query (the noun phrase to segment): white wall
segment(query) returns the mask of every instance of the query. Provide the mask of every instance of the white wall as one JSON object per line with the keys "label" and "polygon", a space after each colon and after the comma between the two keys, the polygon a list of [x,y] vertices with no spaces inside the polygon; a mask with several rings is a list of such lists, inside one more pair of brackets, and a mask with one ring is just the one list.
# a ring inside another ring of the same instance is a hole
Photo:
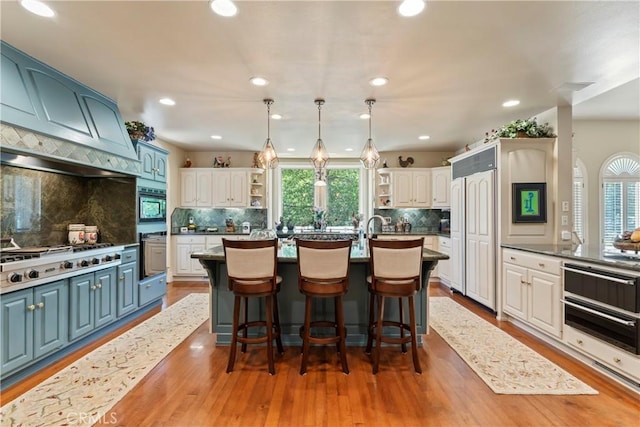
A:
{"label": "white wall", "polygon": [[601,210],[600,201],[600,171],[603,164],[611,155],[621,152],[631,152],[640,154],[640,120],[592,121],[573,120],[573,127],[574,134],[573,141],[575,156],[584,162],[587,172],[587,209],[588,223],[586,227],[591,244],[599,244],[600,238],[600,215]]}

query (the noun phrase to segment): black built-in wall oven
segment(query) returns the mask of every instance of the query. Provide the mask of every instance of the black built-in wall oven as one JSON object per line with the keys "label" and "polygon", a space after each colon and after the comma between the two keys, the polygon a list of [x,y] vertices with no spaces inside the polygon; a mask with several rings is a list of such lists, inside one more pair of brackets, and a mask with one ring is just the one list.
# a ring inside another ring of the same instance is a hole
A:
{"label": "black built-in wall oven", "polygon": [[563,268],[564,272],[564,314],[565,324],[635,355],[640,355],[640,272],[613,270],[579,264],[566,263]]}

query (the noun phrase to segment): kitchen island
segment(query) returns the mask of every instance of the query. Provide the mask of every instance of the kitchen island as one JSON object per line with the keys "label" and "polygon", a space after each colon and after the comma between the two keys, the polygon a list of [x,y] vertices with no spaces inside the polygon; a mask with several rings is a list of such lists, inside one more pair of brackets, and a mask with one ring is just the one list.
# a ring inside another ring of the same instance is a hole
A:
{"label": "kitchen island", "polygon": [[[366,278],[369,273],[369,254],[367,245],[353,242],[349,277],[350,283],[348,292],[343,298],[344,312],[347,331],[347,346],[364,346],[366,342],[369,314],[369,296],[367,288]],[[216,343],[226,345],[230,343],[232,326],[233,303],[234,297],[228,289],[224,252],[222,246],[216,246],[204,251],[192,253],[191,258],[198,259],[207,272],[209,278],[211,315],[210,320],[210,331],[217,334]],[[283,342],[287,345],[300,345],[299,328],[303,324],[305,299],[298,289],[297,278],[297,257],[295,244],[285,244],[278,250],[278,273],[283,279],[278,297],[278,303]],[[421,345],[421,334],[428,333],[428,281],[430,273],[439,260],[448,259],[448,256],[425,248],[423,252],[422,277],[423,287],[416,297],[416,319],[419,345]],[[334,307],[331,299],[314,301],[314,318],[324,317],[332,319]],[[249,318],[264,317],[264,304],[258,306],[249,306]],[[394,300],[384,307],[387,316],[398,316],[398,303]]]}

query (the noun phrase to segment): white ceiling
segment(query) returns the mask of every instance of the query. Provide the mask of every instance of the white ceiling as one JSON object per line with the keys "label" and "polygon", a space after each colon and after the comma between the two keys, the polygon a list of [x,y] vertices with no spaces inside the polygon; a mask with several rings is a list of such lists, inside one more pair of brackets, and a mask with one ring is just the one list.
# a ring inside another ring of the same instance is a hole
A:
{"label": "white ceiling", "polygon": [[[50,1],[57,17],[48,19],[30,14],[15,1],[1,1],[1,39],[117,101],[125,120],[142,120],[155,127],[158,136],[189,151],[260,150],[266,137],[266,109],[262,98],[274,98],[272,111],[284,115],[282,121],[271,120],[271,136],[280,155],[307,157],[318,135],[316,97],[326,99],[322,112],[322,138],[333,156],[358,156],[368,136],[367,122],[358,116],[366,111],[365,98],[374,97],[372,136],[379,150],[452,151],[483,138],[484,133],[513,119],[532,116],[557,105],[573,104],[576,118],[640,118],[639,84],[640,68],[640,2],[514,1],[431,1],[420,15],[406,19],[397,14],[398,1],[238,1],[238,15],[229,19],[215,15],[204,1]],[[372,88],[367,81],[378,74],[390,78],[388,86]],[[578,93],[561,90],[568,83],[594,82]],[[261,88],[250,85],[249,78],[256,75],[265,76],[271,84]],[[522,104],[510,110],[501,107],[503,100],[518,98]],[[177,103],[173,108],[158,104],[161,97],[172,97]],[[432,136],[427,142],[417,140],[422,133]],[[216,142],[209,137],[217,133],[224,138]]]}

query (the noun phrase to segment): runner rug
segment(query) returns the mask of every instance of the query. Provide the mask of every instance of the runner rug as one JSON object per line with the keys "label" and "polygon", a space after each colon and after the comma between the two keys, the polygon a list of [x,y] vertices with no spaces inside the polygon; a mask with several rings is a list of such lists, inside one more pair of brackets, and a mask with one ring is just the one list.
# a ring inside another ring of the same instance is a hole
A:
{"label": "runner rug", "polygon": [[495,393],[502,394],[553,394],[557,395],[580,394],[598,394],[598,392],[495,326],[484,320],[449,298],[443,297],[431,297],[429,324],[458,354]]}
{"label": "runner rug", "polygon": [[192,293],[164,310],[88,354],[9,403],[0,408],[0,426],[33,426],[90,425],[100,421],[109,422],[107,412],[168,354],[186,338],[209,317],[208,294],[200,294]]}

